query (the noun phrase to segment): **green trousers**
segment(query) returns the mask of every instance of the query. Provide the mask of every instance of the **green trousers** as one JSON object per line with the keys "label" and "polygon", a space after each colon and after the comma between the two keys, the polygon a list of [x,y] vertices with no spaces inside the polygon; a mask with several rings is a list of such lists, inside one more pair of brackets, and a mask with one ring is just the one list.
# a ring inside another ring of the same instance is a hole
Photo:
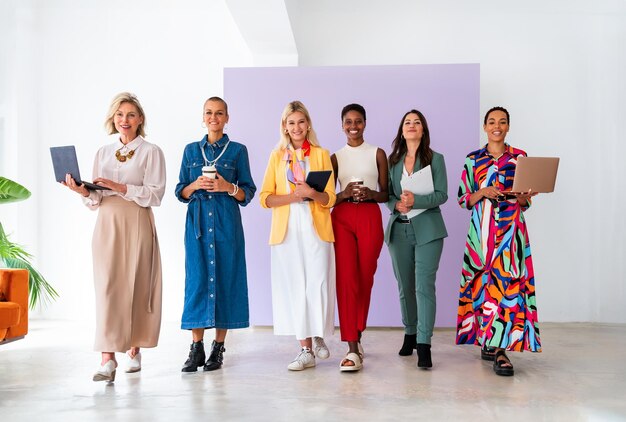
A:
{"label": "green trousers", "polygon": [[430,344],[435,321],[436,309],[435,280],[443,247],[443,239],[436,239],[423,245],[417,246],[413,226],[409,224],[393,223],[390,241],[388,246],[396,279],[398,283],[402,320],[405,327],[405,334],[417,334],[417,343]]}

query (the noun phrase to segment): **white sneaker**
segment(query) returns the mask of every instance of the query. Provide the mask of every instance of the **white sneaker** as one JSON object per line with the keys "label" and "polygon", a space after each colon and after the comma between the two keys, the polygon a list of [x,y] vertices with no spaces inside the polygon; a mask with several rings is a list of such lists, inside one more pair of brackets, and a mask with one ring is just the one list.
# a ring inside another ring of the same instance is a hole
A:
{"label": "white sneaker", "polygon": [[314,349],[315,355],[321,359],[327,359],[330,357],[330,353],[328,348],[325,343],[323,338],[321,337],[314,337],[313,340]]}
{"label": "white sneaker", "polygon": [[114,360],[110,360],[100,367],[93,377],[93,381],[104,381],[113,382],[115,379],[117,363]]}
{"label": "white sneaker", "polygon": [[288,365],[288,369],[294,371],[300,371],[315,366],[315,357],[309,348],[302,348],[301,352],[297,355],[295,359]]}
{"label": "white sneaker", "polygon": [[138,352],[133,359],[129,357],[131,356],[127,355],[129,359],[126,365],[125,372],[128,373],[132,373],[139,372],[141,369],[141,352]]}

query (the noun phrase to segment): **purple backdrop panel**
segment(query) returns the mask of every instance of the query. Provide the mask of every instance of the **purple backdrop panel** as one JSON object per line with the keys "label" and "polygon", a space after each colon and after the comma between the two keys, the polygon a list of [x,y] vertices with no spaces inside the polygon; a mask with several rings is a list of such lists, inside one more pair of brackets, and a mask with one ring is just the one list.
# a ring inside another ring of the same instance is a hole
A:
{"label": "purple backdrop panel", "polygon": [[[465,238],[469,221],[469,212],[462,210],[455,200],[465,154],[477,148],[477,135],[480,122],[479,99],[479,64],[457,64],[452,65],[422,65],[343,67],[230,68],[224,70],[224,91],[230,114],[228,133],[231,138],[247,145],[254,179],[260,190],[269,154],[278,142],[281,112],[289,101],[300,100],[307,106],[322,146],[333,153],[345,145],[346,138],[342,131],[340,113],[344,105],[355,102],[364,106],[367,113],[366,141],[383,149],[388,154],[401,118],[406,111],[415,108],[423,112],[429,124],[432,148],[444,155],[448,172],[449,200],[442,208],[449,236],[446,240],[437,278],[437,327],[455,326],[459,283]],[[252,325],[272,325],[269,234],[271,211],[261,208],[257,197],[243,212],[246,246],[251,319]],[[397,287],[387,247],[383,246],[376,275],[368,323],[372,326],[402,326]],[[389,214],[387,207],[381,204],[385,225]]]}

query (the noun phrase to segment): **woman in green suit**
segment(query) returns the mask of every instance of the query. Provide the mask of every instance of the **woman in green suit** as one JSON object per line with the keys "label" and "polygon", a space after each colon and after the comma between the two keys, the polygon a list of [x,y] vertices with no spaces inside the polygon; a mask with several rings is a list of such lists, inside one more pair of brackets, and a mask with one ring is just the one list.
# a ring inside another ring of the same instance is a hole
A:
{"label": "woman in green suit", "polygon": [[[443,239],[448,236],[439,206],[447,201],[447,181],[444,157],[430,148],[430,139],[427,121],[419,110],[411,110],[403,116],[396,136],[392,144],[393,150],[389,157],[389,200],[386,204],[392,212],[385,234],[385,241],[388,245],[396,278],[398,283],[402,317],[405,328],[404,344],[398,353],[403,356],[412,355],[413,349],[417,349],[418,359],[417,366],[421,368],[432,368],[430,347],[436,313],[435,281],[443,246]],[[418,194],[402,188],[421,169],[426,173],[431,172],[434,189],[431,193]]]}

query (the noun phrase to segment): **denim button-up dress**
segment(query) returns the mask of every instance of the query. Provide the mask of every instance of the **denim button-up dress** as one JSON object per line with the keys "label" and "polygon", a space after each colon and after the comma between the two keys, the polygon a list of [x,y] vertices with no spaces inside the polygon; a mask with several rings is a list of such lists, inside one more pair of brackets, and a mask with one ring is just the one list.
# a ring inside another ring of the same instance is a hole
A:
{"label": "denim button-up dress", "polygon": [[[246,206],[252,199],[256,190],[251,174],[247,150],[244,145],[231,141],[225,133],[222,138],[213,144],[209,143],[206,134],[201,141],[188,144],[184,151],[179,178],[175,193],[180,201],[188,204],[185,231],[185,297],[181,329],[204,328],[218,328],[225,329],[249,327],[249,316],[244,236],[239,206]],[[202,152],[203,148],[207,159],[213,162],[227,146],[226,150],[215,164],[218,173],[227,181],[238,184],[239,188],[245,192],[244,202],[239,202],[225,192],[211,192],[197,189],[188,200],[182,197],[182,190],[200,176],[202,167],[206,165]]]}

